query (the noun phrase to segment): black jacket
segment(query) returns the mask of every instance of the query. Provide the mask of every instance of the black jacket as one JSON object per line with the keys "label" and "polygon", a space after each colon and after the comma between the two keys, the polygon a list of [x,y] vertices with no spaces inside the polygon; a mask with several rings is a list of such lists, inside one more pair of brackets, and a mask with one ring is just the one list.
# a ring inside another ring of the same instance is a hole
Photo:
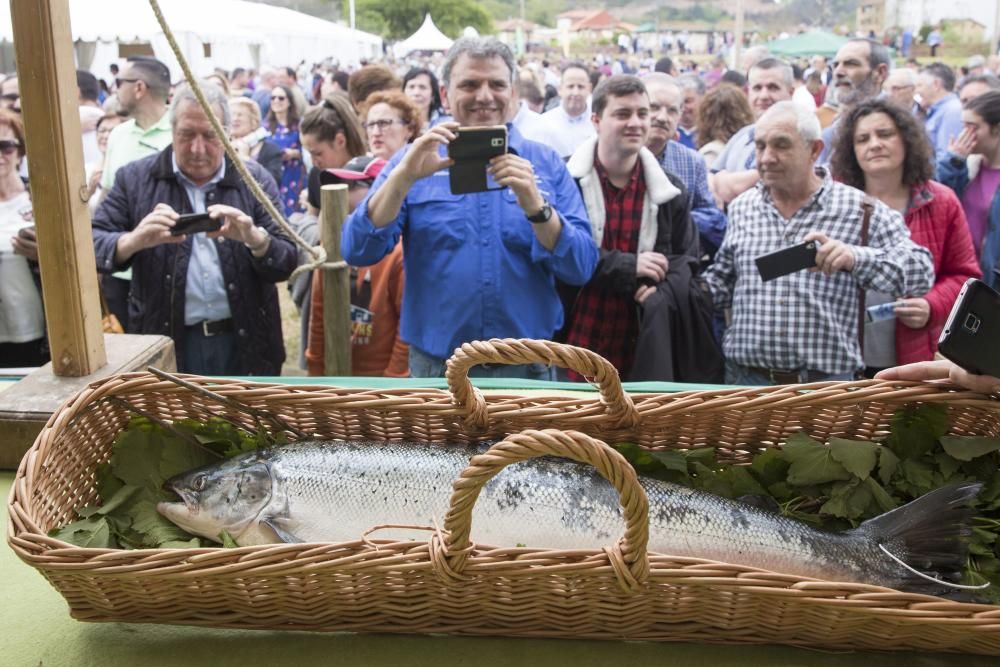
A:
{"label": "black jacket", "polygon": [[283,156],[283,151],[278,145],[271,141],[264,139],[261,144],[261,148],[256,158],[257,162],[273,177],[276,184],[280,185],[282,177],[283,164],[282,160]]}
{"label": "black jacket", "polygon": [[[129,298],[129,330],[135,333],[169,335],[174,341],[179,359],[183,354],[186,281],[191,245],[190,239],[180,244],[166,244],[139,251],[124,265],[115,265],[114,258],[118,236],[134,228],[159,203],[166,203],[179,213],[191,212],[190,202],[183,185],[177,180],[172,167],[172,146],[157,154],[128,164],[117,172],[114,184],[93,217],[93,237],[98,270],[105,273],[132,267],[132,280]],[[239,354],[245,373],[255,375],[278,375],[285,357],[277,293],[275,283],[286,280],[296,266],[297,254],[293,242],[284,235],[242,181],[237,171],[227,159],[224,176],[206,196],[206,205],[225,204],[242,210],[271,235],[270,245],[264,257],[255,258],[242,243],[220,238],[217,248],[240,349]],[[245,164],[276,206],[281,210],[277,187],[270,175],[259,164],[249,161]]]}

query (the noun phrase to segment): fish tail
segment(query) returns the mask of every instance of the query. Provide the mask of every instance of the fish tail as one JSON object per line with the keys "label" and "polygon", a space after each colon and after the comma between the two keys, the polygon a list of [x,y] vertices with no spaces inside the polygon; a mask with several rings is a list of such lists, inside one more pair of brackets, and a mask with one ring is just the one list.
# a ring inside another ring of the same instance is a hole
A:
{"label": "fish tail", "polygon": [[[983,486],[979,483],[959,483],[939,488],[916,499],[907,504],[864,522],[852,532],[863,536],[884,552],[890,553],[911,568],[923,573],[926,577],[894,563],[890,570],[895,581],[892,585],[900,590],[937,595],[955,591],[944,582],[958,583],[962,579],[968,559],[968,542],[972,531],[970,524],[975,512],[971,505]],[[938,584],[929,578],[941,580]]]}

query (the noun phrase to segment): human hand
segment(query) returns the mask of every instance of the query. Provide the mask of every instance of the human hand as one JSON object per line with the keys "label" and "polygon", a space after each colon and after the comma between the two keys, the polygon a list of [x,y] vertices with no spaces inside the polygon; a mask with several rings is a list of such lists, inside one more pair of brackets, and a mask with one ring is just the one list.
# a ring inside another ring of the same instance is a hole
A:
{"label": "human hand", "polygon": [[171,230],[180,214],[167,204],[159,203],[147,216],[143,218],[133,230],[123,235],[135,251],[151,248],[166,243],[179,243],[184,241],[185,236],[172,236]]}
{"label": "human hand", "polygon": [[854,252],[850,246],[841,241],[831,239],[823,233],[814,231],[809,233],[803,238],[803,242],[815,241],[820,244],[816,257],[816,266],[808,270],[815,272],[820,271],[829,275],[839,271],[852,271],[855,264]]}
{"label": "human hand", "polygon": [[972,152],[976,144],[975,131],[966,126],[959,135],[951,139],[948,145],[948,151],[963,158],[967,158]]}
{"label": "human hand", "polygon": [[536,215],[546,202],[537,188],[533,167],[530,161],[510,153],[491,158],[487,171],[499,185],[510,188],[517,198],[518,204],[526,215]]}
{"label": "human hand", "polygon": [[662,282],[666,276],[669,266],[669,261],[663,254],[656,252],[649,251],[637,253],[636,272],[637,278],[650,278],[656,283]]}
{"label": "human hand", "polygon": [[287,148],[283,150],[283,160],[288,161],[299,159],[301,158],[301,153],[299,150],[292,148]]}
{"label": "human hand", "polygon": [[438,147],[449,143],[457,137],[456,131],[460,125],[455,122],[445,122],[433,127],[413,142],[397,169],[393,170],[393,175],[399,174],[408,179],[411,183],[428,176],[442,169],[452,166],[455,161],[446,157],[442,158],[438,152]]}
{"label": "human hand", "polygon": [[656,287],[649,285],[641,285],[637,290],[634,296],[635,301],[641,305],[652,294],[656,291]]}
{"label": "human hand", "polygon": [[88,192],[91,197],[97,190],[100,185],[103,169],[95,169],[92,173],[88,182]]}
{"label": "human hand", "polygon": [[266,231],[258,228],[251,217],[235,207],[221,204],[215,204],[208,207],[207,211],[212,219],[222,219],[224,225],[217,231],[206,234],[209,238],[223,237],[243,243],[254,248],[262,244],[268,236]]}
{"label": "human hand", "polygon": [[875,375],[875,379],[886,380],[899,380],[922,381],[947,379],[953,383],[968,390],[985,394],[1000,394],[1000,379],[992,376],[972,374],[955,364],[949,360],[938,360],[913,363],[883,370]]}
{"label": "human hand", "polygon": [[32,261],[38,262],[38,251],[36,231],[32,228],[25,227],[19,230],[18,234],[11,239],[14,254],[23,256]]}
{"label": "human hand", "polygon": [[924,327],[929,320],[930,314],[930,306],[928,301],[923,298],[911,298],[909,299],[900,299],[894,310],[897,319],[906,326],[913,329],[919,329]]}

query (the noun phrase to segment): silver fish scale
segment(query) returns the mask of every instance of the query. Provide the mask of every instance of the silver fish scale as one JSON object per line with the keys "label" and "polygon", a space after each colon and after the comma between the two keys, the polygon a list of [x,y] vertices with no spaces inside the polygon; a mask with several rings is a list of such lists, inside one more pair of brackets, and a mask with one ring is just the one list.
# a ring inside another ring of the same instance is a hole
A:
{"label": "silver fish scale", "polygon": [[[302,442],[275,449],[269,460],[277,493],[262,516],[269,514],[282,529],[304,541],[354,541],[373,526],[388,524],[430,526],[443,523],[454,481],[467,465],[470,457],[486,448],[424,444],[348,442],[324,443]],[[884,558],[858,537],[824,533],[787,518],[684,487],[645,478],[640,481],[648,495],[650,507],[650,552],[705,558],[811,577],[856,580],[862,571],[867,582],[886,579]],[[623,513],[614,488],[591,467],[563,459],[545,457],[509,466],[487,483],[473,511],[472,539],[481,545],[533,547],[559,549],[594,549],[613,544],[624,531]],[[427,535],[389,530],[372,538],[427,539]]]}

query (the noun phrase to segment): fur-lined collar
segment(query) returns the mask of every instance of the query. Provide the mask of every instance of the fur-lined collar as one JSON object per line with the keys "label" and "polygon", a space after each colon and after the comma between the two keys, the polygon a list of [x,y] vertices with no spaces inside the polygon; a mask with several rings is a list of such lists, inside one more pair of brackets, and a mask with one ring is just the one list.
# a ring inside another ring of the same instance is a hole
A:
{"label": "fur-lined collar", "polygon": [[[639,158],[642,165],[647,191],[647,195],[653,204],[660,205],[669,201],[680,194],[680,190],[668,179],[657,159],[646,147],[640,149]],[[579,146],[567,163],[567,167],[572,177],[578,180],[583,178],[594,170],[594,160],[596,152],[597,137],[591,137]]]}

